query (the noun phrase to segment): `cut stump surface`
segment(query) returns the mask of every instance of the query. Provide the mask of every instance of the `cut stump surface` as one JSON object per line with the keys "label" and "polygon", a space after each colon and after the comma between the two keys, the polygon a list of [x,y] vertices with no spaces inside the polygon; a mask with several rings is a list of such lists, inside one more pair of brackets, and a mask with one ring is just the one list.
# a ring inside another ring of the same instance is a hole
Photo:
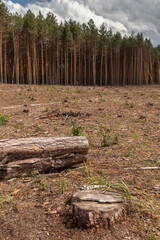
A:
{"label": "cut stump surface", "polygon": [[86,190],[77,192],[72,196],[71,201],[71,205],[66,215],[66,222],[68,227],[103,227],[107,228],[112,225],[118,222],[125,220],[127,213],[127,204],[123,196],[118,193],[108,191],[104,193],[103,192],[102,190]]}

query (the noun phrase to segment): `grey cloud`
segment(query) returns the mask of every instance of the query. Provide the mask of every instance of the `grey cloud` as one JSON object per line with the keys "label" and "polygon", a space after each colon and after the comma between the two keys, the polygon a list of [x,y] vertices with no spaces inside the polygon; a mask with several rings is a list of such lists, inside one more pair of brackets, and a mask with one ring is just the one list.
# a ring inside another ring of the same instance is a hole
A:
{"label": "grey cloud", "polygon": [[159,43],[160,35],[160,0],[134,0],[136,1],[130,0],[117,0],[111,1],[99,0],[99,7],[96,6],[96,0],[93,0],[94,9],[98,15],[100,12],[102,16],[105,16],[115,21],[118,21],[122,23],[127,29],[130,34],[133,30],[135,33],[139,32],[143,32],[144,36],[149,38],[153,41],[154,45]]}
{"label": "grey cloud", "polygon": [[48,11],[52,11],[57,17],[59,21],[66,19],[72,18],[80,22],[88,22],[89,18],[93,18],[98,27],[102,22],[106,22],[108,27],[112,27],[114,31],[119,31],[123,34],[128,34],[134,31],[135,33],[139,32],[143,32],[144,36],[151,39],[154,45],[159,44],[160,34],[160,0],[97,0],[62,0],[38,1],[33,4],[29,4],[24,8],[18,4],[15,4],[8,0],[4,0],[9,9],[23,13],[29,8],[37,15],[40,9],[45,15]]}

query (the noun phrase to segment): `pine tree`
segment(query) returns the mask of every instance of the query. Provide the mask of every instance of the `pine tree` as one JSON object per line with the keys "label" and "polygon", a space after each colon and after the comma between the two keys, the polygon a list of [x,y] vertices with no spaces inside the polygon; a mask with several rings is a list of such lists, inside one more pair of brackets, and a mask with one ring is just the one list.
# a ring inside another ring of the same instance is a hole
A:
{"label": "pine tree", "polygon": [[[3,42],[2,41],[3,37],[4,27],[5,26],[8,13],[7,9],[2,1],[0,0],[0,82],[2,83],[7,81],[6,76],[5,76],[5,80],[4,82],[3,71],[3,57],[2,46]],[[6,51],[6,40],[5,42],[5,53]],[[6,54],[5,56],[5,65],[6,63]],[[6,70],[5,71],[5,75],[6,75]],[[6,69],[6,67],[4,68]]]}
{"label": "pine tree", "polygon": [[[50,11],[47,15],[46,20],[47,29],[46,48],[46,82],[49,84],[55,84],[59,82],[59,67],[57,71],[57,66],[59,66],[59,52],[58,55],[56,50],[59,45],[59,28],[58,26],[56,17]],[[58,79],[57,76],[57,72],[58,74]],[[49,75],[49,79],[47,79],[48,77]],[[49,48],[49,52],[48,50]]]}
{"label": "pine tree", "polygon": [[[90,83],[89,82],[88,80],[87,82],[87,52],[89,37],[89,29],[87,25],[86,24],[82,24],[82,33],[83,49],[83,63],[84,61],[83,68],[83,73],[84,71],[83,78],[83,82],[84,86],[85,86]],[[89,59],[89,63],[88,65],[90,64],[90,60]]]}
{"label": "pine tree", "polygon": [[[74,54],[73,52],[74,60],[74,75],[73,73],[74,77],[74,85],[77,85],[77,48],[78,46],[79,62],[79,84],[81,80],[80,77],[80,70],[81,72],[80,63],[80,47],[81,37],[82,39],[81,30],[82,32],[80,24],[75,21],[71,20],[69,22],[70,29],[73,37],[73,48]],[[71,47],[71,51],[72,53],[72,49]],[[72,83],[72,78],[71,81]]]}
{"label": "pine tree", "polygon": [[68,73],[69,65],[69,50],[72,45],[73,41],[73,37],[68,23],[69,22],[65,21],[63,29],[63,33],[64,49],[64,56],[65,62],[64,60],[65,70],[65,79],[64,84],[67,85],[68,85],[69,81],[68,82],[69,77]]}
{"label": "pine tree", "polygon": [[92,18],[87,24],[80,25],[78,22],[71,20],[58,24],[55,16],[49,12],[44,19],[40,11],[37,17],[29,10],[23,17],[17,14],[10,14],[2,1],[0,0],[0,82],[7,83],[48,84],[93,85],[123,85],[160,84],[160,47],[154,48],[149,39],[144,39],[141,32],[136,35],[132,33],[131,36],[125,36],[122,38],[119,32],[113,34],[112,29],[108,30],[105,24],[102,24],[98,30]]}
{"label": "pine tree", "polygon": [[114,84],[113,79],[113,34],[112,29],[109,29],[107,32],[108,41],[109,49],[109,74],[108,72],[109,80],[109,84],[112,85]]}
{"label": "pine tree", "polygon": [[113,84],[115,85],[119,85],[120,83],[120,56],[121,42],[122,38],[120,33],[118,32],[113,36],[113,40],[114,56],[113,72]]}
{"label": "pine tree", "polygon": [[100,80],[99,84],[101,87],[104,83],[105,87],[107,84],[107,77],[108,73],[107,68],[107,40],[108,42],[107,33],[107,28],[105,23],[103,23],[100,27],[99,33],[100,37],[100,53],[101,57],[100,62]]}
{"label": "pine tree", "polygon": [[[46,34],[46,23],[44,18],[41,12],[39,12],[39,15],[37,17],[37,30],[40,46],[40,60],[39,62],[40,66],[39,66],[41,70],[39,74],[40,76],[41,74],[41,82],[44,86],[45,81],[44,80],[44,41]],[[40,84],[40,81],[39,82]]]}
{"label": "pine tree", "polygon": [[20,66],[20,52],[22,51],[21,46],[21,37],[23,26],[23,20],[21,16],[16,13],[17,14],[12,15],[11,22],[12,33],[13,41],[14,55],[14,59],[13,70],[14,74],[12,74],[14,78],[12,81],[15,83],[19,84],[20,82],[20,69],[23,68],[22,63],[22,61]]}
{"label": "pine tree", "polygon": [[[32,84],[32,75],[33,77],[33,83],[36,84],[37,82],[36,75],[37,65],[36,48],[36,38],[37,34],[36,21],[35,15],[30,11],[32,10],[28,10],[25,16],[24,15],[24,20],[23,31],[25,35],[27,48],[27,80],[28,84]],[[32,70],[32,65],[33,67],[33,73]],[[33,55],[33,59],[32,57]]]}
{"label": "pine tree", "polygon": [[92,64],[93,68],[92,66],[93,70],[92,68],[93,72],[93,81],[92,83],[95,87],[96,83],[96,64],[97,50],[98,34],[98,30],[93,20],[91,18],[88,23],[88,25],[90,33],[90,39],[92,46],[92,62],[93,66]]}

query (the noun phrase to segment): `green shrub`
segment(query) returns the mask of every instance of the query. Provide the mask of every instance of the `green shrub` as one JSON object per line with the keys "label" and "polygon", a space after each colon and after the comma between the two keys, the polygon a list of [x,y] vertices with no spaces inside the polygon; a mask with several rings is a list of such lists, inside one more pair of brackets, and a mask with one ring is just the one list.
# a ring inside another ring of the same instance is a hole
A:
{"label": "green shrub", "polygon": [[100,127],[100,129],[99,133],[101,137],[101,146],[104,147],[109,147],[114,144],[118,144],[119,140],[119,134],[115,133],[117,134],[111,135],[110,133],[110,129],[107,129]]}
{"label": "green shrub", "polygon": [[9,120],[9,115],[1,115],[0,113],[0,125],[5,125]]}
{"label": "green shrub", "polygon": [[127,100],[126,99],[125,105],[130,107],[133,108],[134,106],[134,102],[130,102]]}
{"label": "green shrub", "polygon": [[15,125],[12,126],[16,129],[18,129],[23,128],[24,124],[23,122],[18,122],[20,123],[16,123]]}
{"label": "green shrub", "polygon": [[64,192],[67,188],[67,184],[64,178],[60,178],[57,183],[57,189],[58,187],[57,192],[58,193],[63,194]]}
{"label": "green shrub", "polygon": [[119,134],[116,133],[113,137],[113,144],[118,144],[119,138]]}
{"label": "green shrub", "polygon": [[80,125],[77,124],[76,121],[72,121],[71,124],[72,122],[72,127],[71,132],[73,136],[80,136],[84,135],[84,128]]}
{"label": "green shrub", "polygon": [[101,143],[102,147],[110,147],[110,140],[109,142],[110,138],[110,136],[105,132],[110,132],[108,131],[107,130],[110,130],[108,129],[105,131],[103,128],[100,128],[99,135],[100,133],[101,139]]}
{"label": "green shrub", "polygon": [[45,108],[45,112],[48,112],[49,111],[49,107],[48,106]]}
{"label": "green shrub", "polygon": [[42,130],[41,125],[40,127],[37,123],[35,126],[36,132],[42,132]]}

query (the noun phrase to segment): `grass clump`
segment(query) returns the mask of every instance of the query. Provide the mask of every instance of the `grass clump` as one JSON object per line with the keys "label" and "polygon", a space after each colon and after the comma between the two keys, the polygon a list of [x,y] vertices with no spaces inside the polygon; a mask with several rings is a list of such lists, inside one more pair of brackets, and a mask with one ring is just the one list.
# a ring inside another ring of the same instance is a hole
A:
{"label": "grass clump", "polygon": [[48,189],[49,185],[49,183],[46,177],[45,177],[38,175],[36,176],[38,185],[42,190],[44,190]]}
{"label": "grass clump", "polygon": [[35,126],[36,132],[42,132],[43,131],[41,127],[41,125],[40,127],[37,123]]}
{"label": "grass clump", "polygon": [[135,196],[133,196],[129,186],[125,181],[121,180],[121,181],[117,183],[111,182],[107,184],[103,192],[104,193],[109,190],[113,189],[114,190],[120,191],[124,196],[127,200],[129,204],[130,202],[130,207],[135,208],[136,206],[138,210],[139,209],[140,212],[145,212],[143,213],[151,214],[156,213],[155,202],[154,204],[153,200],[147,199],[140,199],[139,197]]}
{"label": "grass clump", "polygon": [[9,115],[1,115],[0,113],[0,125],[5,125],[9,120]]}
{"label": "grass clump", "polygon": [[23,128],[24,124],[23,122],[18,122],[20,123],[16,123],[14,126],[15,129],[18,129]]}
{"label": "grass clump", "polygon": [[84,176],[86,177],[90,177],[90,171],[89,166],[85,161],[83,164]]}
{"label": "grass clump", "polygon": [[11,204],[14,200],[13,195],[12,197],[11,193],[4,193],[6,194],[2,194],[0,200],[0,208],[4,210],[6,206],[7,205]]}
{"label": "grass clump", "polygon": [[[74,136],[82,136],[86,137],[89,143],[89,150],[93,150],[92,149],[91,137],[87,134],[86,133],[84,129],[81,125],[77,124],[77,123],[76,121],[72,121],[71,124],[72,124],[71,135]],[[70,133],[69,134],[70,136]]]}
{"label": "grass clump", "polygon": [[131,133],[131,136],[134,140],[135,139],[139,138],[139,134],[135,131]]}
{"label": "grass clump", "polygon": [[64,178],[60,178],[57,183],[57,192],[61,194],[65,193],[64,192],[67,188],[67,184]]}
{"label": "grass clump", "polygon": [[118,144],[119,140],[119,134],[117,133],[115,134],[114,134],[112,143],[114,144]]}
{"label": "grass clump", "polygon": [[111,143],[110,145],[110,134],[109,136],[110,130],[108,129],[103,129],[101,126],[100,129],[99,133],[101,137],[101,143],[102,147],[110,147]]}
{"label": "grass clump", "polygon": [[71,123],[72,125],[71,134],[74,136],[80,136],[84,135],[84,128],[82,126],[77,124],[76,121],[72,121]]}
{"label": "grass clump", "polygon": [[2,201],[0,199],[0,206],[3,210],[4,209],[4,205]]}
{"label": "grass clump", "polygon": [[152,240],[158,240],[158,238],[155,232],[151,231],[149,235],[149,239]]}
{"label": "grass clump", "polygon": [[99,94],[100,97],[104,96],[102,95],[106,96],[112,93],[109,93],[111,92],[98,90],[97,89],[96,93]]}
{"label": "grass clump", "polygon": [[118,144],[119,140],[119,134],[117,133],[113,135],[110,134],[110,129],[107,129],[100,127],[100,129],[99,133],[101,137],[101,146],[104,147],[110,147],[111,145]]}
{"label": "grass clump", "polygon": [[108,187],[104,190],[104,193],[110,189],[111,188],[115,190],[118,190],[122,192],[123,194],[124,192],[124,196],[128,199],[132,198],[131,197],[131,194],[128,184],[123,181],[119,182],[121,183],[110,183],[106,186]]}
{"label": "grass clump", "polygon": [[148,166],[148,165],[151,166],[156,167],[160,167],[160,161],[159,161],[156,159],[144,159],[142,160],[144,164]]}
{"label": "grass clump", "polygon": [[127,100],[126,99],[125,106],[130,106],[128,107],[133,108],[134,106],[134,102],[130,102]]}
{"label": "grass clump", "polygon": [[105,186],[106,188],[109,184],[109,182],[107,178],[101,175],[102,176],[98,175],[100,176],[88,177],[88,179],[87,180],[90,185],[96,186],[97,185],[101,187],[103,186],[104,187]]}
{"label": "grass clump", "polygon": [[45,108],[45,112],[48,112],[49,111],[49,107],[48,106]]}
{"label": "grass clump", "polygon": [[51,92],[53,92],[57,89],[53,88],[52,87]]}

